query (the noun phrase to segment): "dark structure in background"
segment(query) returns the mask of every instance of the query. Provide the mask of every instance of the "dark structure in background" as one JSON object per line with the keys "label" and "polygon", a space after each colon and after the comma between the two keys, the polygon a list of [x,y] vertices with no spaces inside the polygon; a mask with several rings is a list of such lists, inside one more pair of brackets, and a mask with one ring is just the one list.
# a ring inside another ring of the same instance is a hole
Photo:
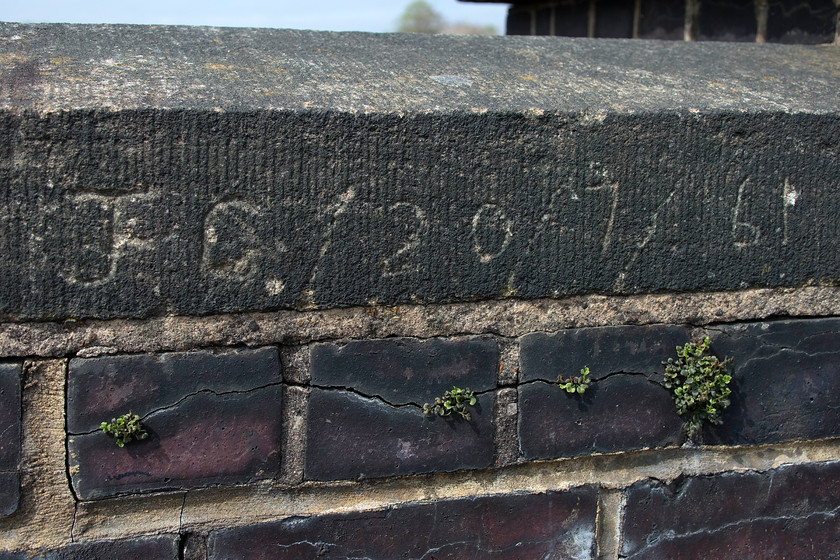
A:
{"label": "dark structure in background", "polygon": [[679,40],[751,41],[812,44],[838,42],[840,0],[513,0],[460,0],[470,2],[499,2],[512,4],[508,13],[506,35],[545,35],[575,37],[613,38],[637,38]]}

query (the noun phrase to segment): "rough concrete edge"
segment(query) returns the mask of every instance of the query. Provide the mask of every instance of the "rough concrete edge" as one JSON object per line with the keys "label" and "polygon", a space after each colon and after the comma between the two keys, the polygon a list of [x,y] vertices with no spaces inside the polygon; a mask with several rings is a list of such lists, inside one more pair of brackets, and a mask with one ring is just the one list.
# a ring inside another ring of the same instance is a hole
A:
{"label": "rough concrete edge", "polygon": [[497,384],[501,387],[508,387],[515,386],[518,382],[520,348],[518,340],[512,340],[504,338],[500,338],[498,343],[500,354],[500,366]]}
{"label": "rough concrete edge", "polygon": [[597,560],[618,560],[619,548],[621,533],[621,513],[623,509],[624,494],[622,490],[603,488],[599,488],[596,526]]}
{"label": "rough concrete edge", "polygon": [[[116,540],[131,532],[136,525],[144,527],[144,535],[168,534],[179,533],[185,495],[186,491],[176,491],[168,493],[155,493],[147,495],[131,495],[94,501],[80,501],[77,505],[73,530],[73,542],[102,539]],[[87,539],[90,533],[96,534],[94,539]],[[106,527],[107,531],[96,531],[101,527]]]}
{"label": "rough concrete edge", "polygon": [[518,390],[514,388],[503,388],[497,391],[494,414],[495,442],[495,452],[494,463],[496,467],[507,466],[516,463],[519,457],[519,448],[517,423],[518,415]]}
{"label": "rough concrete edge", "polygon": [[196,348],[236,345],[259,346],[275,344],[292,345],[325,340],[380,338],[395,336],[429,337],[492,334],[504,337],[517,337],[530,332],[552,332],[566,328],[658,323],[702,326],[717,323],[759,320],[771,317],[812,317],[840,315],[840,287],[807,286],[799,288],[757,289],[729,292],[721,292],[619,296],[592,295],[558,299],[525,300],[511,299],[456,304],[412,305],[377,308],[375,313],[361,307],[324,310],[239,313],[198,317],[174,316],[132,320],[87,320],[83,321],[0,323],[0,351],[3,357],[56,357],[73,356],[81,352],[88,356],[111,353],[181,351]]}
{"label": "rough concrete edge", "polygon": [[[282,484],[265,482],[248,486],[203,488],[189,491],[186,496],[181,521],[181,531],[201,533],[220,528],[275,520],[291,517],[377,510],[403,503],[476,496],[559,491],[590,484],[597,485],[605,492],[619,492],[638,481],[651,478],[669,482],[681,476],[711,475],[727,472],[766,471],[783,465],[840,461],[840,438],[825,440],[746,447],[673,448],[519,464],[496,469],[329,483],[306,483],[291,488]],[[112,533],[115,527],[139,535],[154,532],[158,528],[129,525],[131,514],[125,511],[118,516],[102,519],[85,534],[85,539],[93,540]],[[139,495],[131,507],[143,509],[144,498]]]}
{"label": "rough concrete edge", "polygon": [[303,480],[306,451],[306,429],[308,413],[308,402],[310,389],[305,387],[285,386],[283,393],[283,427],[281,461],[279,482],[283,484],[292,485],[300,484]]}
{"label": "rough concrete edge", "polygon": [[282,346],[280,353],[284,382],[293,384],[306,385],[310,383],[311,379],[310,365],[311,345]]}
{"label": "rough concrete edge", "polygon": [[20,504],[17,512],[0,520],[0,550],[32,551],[42,548],[55,548],[71,543],[76,503],[70,489],[66,463],[64,398],[67,361],[62,360],[25,361],[23,366],[22,401],[23,408],[21,453]]}

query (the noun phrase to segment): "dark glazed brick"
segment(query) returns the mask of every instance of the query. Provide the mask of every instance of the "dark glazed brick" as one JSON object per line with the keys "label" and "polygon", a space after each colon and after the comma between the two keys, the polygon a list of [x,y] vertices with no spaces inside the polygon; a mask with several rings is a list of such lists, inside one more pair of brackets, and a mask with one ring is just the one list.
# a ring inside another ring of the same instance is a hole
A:
{"label": "dark glazed brick", "polygon": [[19,494],[20,490],[19,481],[20,477],[18,472],[0,472],[0,516],[6,516],[12,514],[17,510],[19,503]]}
{"label": "dark glazed brick", "polygon": [[455,559],[580,560],[594,558],[595,537],[596,491],[589,486],[568,491],[526,495],[518,494],[434,502],[430,504],[408,504],[381,511],[303,518],[293,518],[282,521],[222,530],[211,533],[208,545],[210,560],[329,559],[365,558],[372,560],[451,558]]}
{"label": "dark glazed brick", "polygon": [[[179,535],[161,535],[153,537],[139,537],[131,539],[75,543],[61,549],[50,551],[36,556],[30,560],[168,560],[177,560],[179,551]],[[24,555],[20,558],[29,558],[29,555]],[[0,560],[4,559],[0,555]]]}
{"label": "dark glazed brick", "polygon": [[698,558],[697,551],[702,549],[704,558],[733,558],[745,553],[747,558],[836,558],[840,532],[837,514],[840,507],[840,462],[828,463],[788,466],[762,473],[725,474],[681,479],[670,485],[649,481],[639,482],[627,490],[623,537],[621,553],[629,558]]}
{"label": "dark glazed brick", "polygon": [[840,540],[840,526],[835,514],[818,514],[804,519],[750,520],[738,525],[722,528],[714,532],[680,536],[660,543],[625,558],[629,560],[695,560],[699,558],[706,560],[754,559],[758,560],[771,559],[798,560],[837,559]]}
{"label": "dark glazed brick", "polygon": [[719,358],[732,357],[732,404],[722,415],[723,425],[706,429],[706,442],[731,444],[759,444],[801,439],[816,439],[840,435],[840,319],[813,319],[754,323],[721,327],[719,334],[712,333],[712,350]]}
{"label": "dark glazed brick", "polygon": [[583,395],[570,395],[554,384],[536,382],[520,386],[519,403],[519,432],[521,453],[524,459],[544,459],[576,456],[593,453],[605,453],[674,445],[681,441],[682,422],[678,416],[669,393],[663,388],[639,376],[615,375],[591,385]]}
{"label": "dark glazed brick", "polygon": [[0,364],[0,516],[8,515],[17,510],[19,498],[19,469],[21,453],[21,364]]}
{"label": "dark glazed brick", "polygon": [[520,376],[522,381],[541,380],[555,382],[559,373],[566,377],[579,374],[580,369],[587,365],[590,369],[590,379],[596,380],[614,373],[640,373],[652,379],[662,380],[664,372],[663,361],[670,357],[676,357],[675,348],[691,339],[688,329],[675,326],[619,326],[575,329],[570,329],[552,334],[532,333],[520,338]]}
{"label": "dark glazed brick", "polygon": [[235,391],[246,391],[282,381],[281,370],[276,347],[263,349],[230,351],[216,354],[207,352],[168,353],[155,355],[130,355],[71,360],[69,368],[67,418],[68,432],[77,434],[98,429],[101,423],[130,410],[142,417],[152,412],[175,404],[187,396],[200,391],[209,391],[217,394]]}
{"label": "dark glazed brick", "polygon": [[311,384],[320,387],[350,388],[364,395],[377,396],[394,405],[430,402],[454,385],[478,392],[494,388],[500,365],[500,354],[497,343],[491,339],[469,337],[458,339],[432,339],[424,341],[407,338],[400,338],[351,342],[340,346],[332,343],[315,345],[311,352]]}
{"label": "dark glazed brick", "polygon": [[150,435],[149,439],[130,443],[119,449],[111,437],[99,431],[90,434],[69,436],[70,471],[75,492],[82,499],[95,499],[123,493],[160,489],[186,488],[216,484],[244,483],[276,476],[280,460],[282,387],[278,384],[241,393],[218,395],[206,392],[200,392],[185,399],[177,405],[154,413],[142,420]]}
{"label": "dark glazed brick", "polygon": [[305,477],[310,480],[329,480],[350,479],[483,468],[492,466],[494,458],[493,395],[489,393],[480,396],[476,407],[471,409],[472,419],[468,422],[454,415],[446,418],[423,414],[421,409],[414,405],[395,407],[377,399],[371,399],[343,391],[312,389],[309,401]]}

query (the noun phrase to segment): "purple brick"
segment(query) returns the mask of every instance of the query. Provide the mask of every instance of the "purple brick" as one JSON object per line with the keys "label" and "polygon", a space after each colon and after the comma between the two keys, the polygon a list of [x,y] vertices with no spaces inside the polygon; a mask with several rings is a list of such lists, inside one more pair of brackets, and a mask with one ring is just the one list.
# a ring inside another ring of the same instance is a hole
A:
{"label": "purple brick", "polygon": [[674,348],[690,340],[690,334],[687,329],[675,326],[618,326],[574,329],[564,330],[553,334],[533,333],[520,337],[520,381],[542,380],[554,382],[561,373],[565,377],[579,374],[580,369],[586,366],[590,367],[590,378],[596,380],[615,373],[640,373],[652,379],[662,380],[664,372],[663,361],[676,356]]}
{"label": "purple brick", "polygon": [[427,504],[411,503],[379,511],[297,518],[212,532],[208,538],[209,560],[282,560],[367,558],[371,560],[453,558],[530,560],[535,559],[580,560],[593,558],[595,554],[596,490],[590,486],[563,492],[551,492],[543,494],[518,494],[439,501]]}
{"label": "purple brick", "polygon": [[377,477],[491,467],[494,458],[493,425],[492,420],[494,395],[489,393],[480,396],[476,407],[471,407],[471,421],[465,421],[455,415],[446,418],[423,414],[418,405],[392,406],[378,399],[367,398],[345,391],[316,389],[312,389],[309,402],[305,477],[310,480],[332,480]]}
{"label": "purple brick", "polygon": [[0,472],[0,516],[5,516],[10,515],[17,510],[19,503],[19,472]]}
{"label": "purple brick", "polygon": [[139,355],[109,356],[90,359],[75,359],[70,361],[69,370],[67,416],[68,432],[76,434],[97,430],[102,422],[131,410],[142,417],[152,412],[175,404],[187,396],[200,391],[211,391],[218,394],[236,391],[246,391],[282,381],[278,354],[276,348],[253,349],[219,353],[201,352],[167,353],[155,355]]}
{"label": "purple brick", "polygon": [[195,487],[208,485],[244,483],[275,477],[279,469],[281,438],[281,385],[274,385],[245,392],[218,395],[208,392],[198,392],[174,406],[151,414],[142,421],[151,436],[147,439],[130,443],[119,449],[112,438],[99,431],[69,437],[70,469],[73,486],[80,499],[94,499],[125,493],[152,490]]}
{"label": "purple brick", "polygon": [[19,470],[21,455],[21,364],[0,364],[0,516],[9,515],[17,510],[19,499]]}
{"label": "purple brick", "polygon": [[719,333],[713,335],[711,350],[719,357],[732,356],[732,404],[723,414],[723,425],[706,429],[706,441],[727,444],[759,444],[804,439],[814,439],[840,436],[840,319],[810,319],[743,324],[721,327]]}
{"label": "purple brick", "polygon": [[455,385],[478,392],[495,388],[500,359],[498,345],[492,340],[476,336],[458,339],[432,339],[424,341],[406,338],[356,341],[341,345],[331,343],[315,345],[311,353],[311,385],[320,387],[350,388],[364,395],[377,396],[394,405],[429,402]]}
{"label": "purple brick", "polygon": [[111,560],[115,559],[124,560],[177,560],[179,551],[179,535],[161,535],[153,537],[141,537],[109,541],[99,541],[75,543],[61,549],[50,551],[34,558],[34,560]]}
{"label": "purple brick", "polygon": [[840,541],[840,525],[837,515],[840,505],[840,462],[788,466],[762,473],[727,473],[711,476],[683,478],[668,486],[654,481],[643,481],[632,486],[627,491],[621,552],[624,557],[635,559],[660,558],[697,558],[697,551],[702,550],[704,558],[734,558],[741,554],[748,558],[834,558]]}
{"label": "purple brick", "polygon": [[682,421],[677,415],[671,396],[665,389],[641,376],[614,375],[593,383],[583,395],[570,395],[554,384],[535,382],[522,385],[519,390],[519,431],[521,452],[524,459],[543,459],[578,456],[593,453],[605,453],[674,445],[681,441]]}

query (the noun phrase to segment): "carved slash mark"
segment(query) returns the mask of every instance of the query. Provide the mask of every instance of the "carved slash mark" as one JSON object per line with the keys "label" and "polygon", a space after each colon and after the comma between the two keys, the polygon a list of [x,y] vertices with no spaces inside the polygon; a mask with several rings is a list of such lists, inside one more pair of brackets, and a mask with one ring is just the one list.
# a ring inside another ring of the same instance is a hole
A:
{"label": "carved slash mark", "polygon": [[351,187],[346,192],[341,194],[335,202],[327,207],[326,213],[331,215],[330,220],[321,238],[321,244],[318,255],[318,259],[311,272],[310,277],[305,287],[302,292],[303,303],[311,305],[315,303],[312,300],[313,292],[312,287],[314,286],[321,262],[326,254],[332,240],[332,236],[339,218],[347,209],[355,197],[356,191]]}
{"label": "carved slash mark", "polygon": [[665,207],[669,205],[677,190],[673,190],[668,196],[657,208],[651,216],[649,224],[644,229],[644,236],[641,241],[636,243],[636,249],[631,257],[624,266],[622,270],[618,275],[613,286],[614,290],[623,290],[625,287],[626,276],[630,268],[636,261],[646,246],[653,237],[656,232],[658,225],[658,218],[660,213]]}

